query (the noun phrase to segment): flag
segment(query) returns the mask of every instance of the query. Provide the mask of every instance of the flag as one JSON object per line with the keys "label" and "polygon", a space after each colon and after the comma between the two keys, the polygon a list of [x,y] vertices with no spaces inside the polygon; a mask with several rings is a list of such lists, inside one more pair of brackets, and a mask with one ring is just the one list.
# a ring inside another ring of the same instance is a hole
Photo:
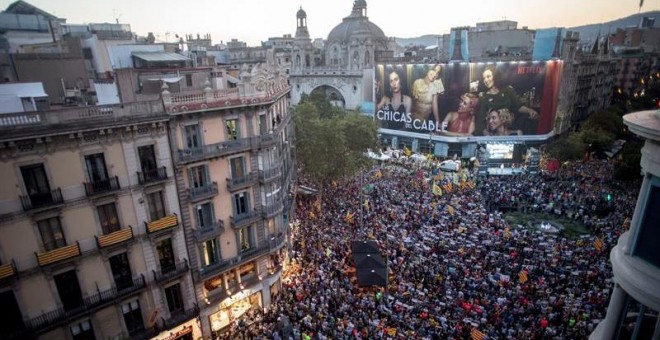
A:
{"label": "flag", "polygon": [[524,283],[528,281],[527,271],[521,270],[519,274],[518,273],[519,282],[524,284]]}
{"label": "flag", "polygon": [[471,333],[471,340],[482,340],[487,338],[486,334],[482,332],[475,328],[472,328]]}
{"label": "flag", "polygon": [[437,181],[442,181],[444,176],[442,172],[440,172],[433,178]]}
{"label": "flag", "polygon": [[387,334],[390,336],[395,337],[397,333],[397,329],[396,328],[388,327],[387,330]]}
{"label": "flag", "polygon": [[447,211],[452,215],[456,214],[455,213],[455,209],[450,205],[447,206]]}
{"label": "flag", "polygon": [[331,257],[329,256],[333,253],[332,252],[329,247],[327,247],[325,253],[326,256],[329,257]]}
{"label": "flag", "polygon": [[506,227],[504,233],[504,237],[508,239],[511,238],[511,234],[510,229],[509,227]]}
{"label": "flag", "polygon": [[351,213],[350,211],[348,212],[347,213],[345,217],[345,221],[348,223],[352,223],[353,221],[354,213]]}
{"label": "flag", "polygon": [[452,184],[451,182],[447,182],[444,186],[445,191],[447,192],[451,192],[452,190]]}
{"label": "flag", "polygon": [[433,194],[437,196],[442,196],[442,189],[434,182],[432,189]]}
{"label": "flag", "polygon": [[404,147],[404,152],[407,157],[410,157],[412,155],[412,151],[405,146]]}
{"label": "flag", "polygon": [[382,172],[379,170],[378,170],[374,173],[373,177],[378,179],[379,178],[383,177],[382,176]]}
{"label": "flag", "polygon": [[468,188],[469,186],[472,190],[473,189],[475,188],[475,184],[473,180],[469,180],[471,181],[467,181]]}
{"label": "flag", "polygon": [[332,187],[335,188],[337,187],[337,182],[333,180],[332,183]]}
{"label": "flag", "polygon": [[601,238],[599,237],[597,237],[594,241],[594,247],[598,252],[602,251],[604,244]]}
{"label": "flag", "polygon": [[315,219],[316,216],[315,215],[313,211],[310,211],[309,215],[310,219],[313,219],[311,220]]}
{"label": "flag", "polygon": [[363,203],[365,209],[368,211],[369,211],[369,202],[368,197],[366,200],[365,198],[364,205]]}
{"label": "flag", "polygon": [[317,199],[314,204],[315,211],[316,210],[319,214],[321,211],[321,196],[319,195],[318,194]]}

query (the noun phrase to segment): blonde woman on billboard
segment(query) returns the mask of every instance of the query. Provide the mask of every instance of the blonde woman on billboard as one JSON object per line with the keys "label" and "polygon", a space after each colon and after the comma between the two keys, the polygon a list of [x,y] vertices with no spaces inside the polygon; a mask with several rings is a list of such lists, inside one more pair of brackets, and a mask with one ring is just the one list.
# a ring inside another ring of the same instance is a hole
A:
{"label": "blonde woman on billboard", "polygon": [[438,64],[431,68],[429,68],[425,77],[415,80],[412,86],[413,105],[412,112],[413,119],[425,120],[432,117],[436,122],[440,122],[438,108],[436,104],[438,95],[444,93],[444,86],[441,79],[438,78],[442,67]]}
{"label": "blonde woman on billboard", "polygon": [[509,130],[514,118],[512,113],[508,109],[502,108],[502,109],[490,111],[487,116],[487,128],[482,131],[485,136],[500,136],[519,135],[523,135],[521,130]]}
{"label": "blonde woman on billboard", "polygon": [[450,136],[468,136],[473,134],[475,129],[475,112],[478,102],[478,96],[472,93],[465,93],[460,98],[458,109],[457,111],[449,112],[442,122],[447,124],[447,131],[443,134]]}
{"label": "blonde woman on billboard", "polygon": [[390,91],[389,95],[384,95],[381,100],[377,106],[378,109],[387,110],[391,112],[407,113],[411,112],[412,99],[408,95],[402,94],[401,89],[401,80],[399,75],[396,71],[392,70],[389,74],[389,81]]}

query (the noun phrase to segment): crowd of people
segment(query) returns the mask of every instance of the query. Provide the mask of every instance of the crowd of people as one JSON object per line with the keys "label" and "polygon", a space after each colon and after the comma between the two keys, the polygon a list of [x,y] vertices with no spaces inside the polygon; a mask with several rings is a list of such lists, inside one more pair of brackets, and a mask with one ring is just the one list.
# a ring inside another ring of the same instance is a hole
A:
{"label": "crowd of people", "polygon": [[[625,221],[632,216],[637,190],[628,190],[611,178],[611,164],[605,161],[571,163],[553,174],[504,176],[494,176],[478,180],[476,187],[455,187],[451,192],[433,193],[429,182],[419,177],[417,171],[393,164],[379,166],[341,183],[333,183],[324,188],[318,196],[298,197],[297,226],[293,231],[293,244],[280,296],[267,310],[250,335],[255,338],[282,339],[465,339],[478,338],[501,339],[586,339],[605,314],[612,286],[608,252],[625,228]],[[499,211],[486,207],[505,203],[523,210],[547,211],[580,221],[591,231],[584,237],[570,238],[561,234],[548,234],[531,226],[509,225]],[[375,239],[388,263],[388,287],[358,287],[352,262],[351,241]],[[603,212],[598,203],[605,192],[611,194],[611,211]]]}

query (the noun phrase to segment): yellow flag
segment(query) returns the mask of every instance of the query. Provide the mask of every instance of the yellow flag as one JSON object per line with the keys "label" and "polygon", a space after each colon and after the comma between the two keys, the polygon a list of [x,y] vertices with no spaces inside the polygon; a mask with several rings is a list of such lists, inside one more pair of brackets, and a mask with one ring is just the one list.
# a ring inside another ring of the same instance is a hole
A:
{"label": "yellow flag", "polygon": [[364,203],[364,207],[368,212],[369,210],[369,200],[367,199],[365,199]]}
{"label": "yellow flag", "polygon": [[455,209],[450,205],[447,206],[447,211],[452,215],[456,214],[455,213]]}
{"label": "yellow flag", "polygon": [[437,196],[442,196],[442,189],[435,183],[434,182],[432,189],[433,194]]}
{"label": "yellow flag", "polygon": [[345,220],[348,224],[349,223],[353,222],[354,213],[351,213],[350,211],[346,213]]}
{"label": "yellow flag", "polygon": [[526,272],[523,270],[518,274],[519,280],[520,283],[524,283],[528,281],[528,277]]}
{"label": "yellow flag", "polygon": [[404,152],[407,157],[410,157],[412,155],[412,151],[405,146],[404,147]]}
{"label": "yellow flag", "polygon": [[602,251],[604,245],[602,239],[598,237],[594,241],[594,247],[598,252]]}
{"label": "yellow flag", "polygon": [[506,227],[504,233],[504,237],[508,239],[511,238],[511,234],[510,229],[509,227]]}

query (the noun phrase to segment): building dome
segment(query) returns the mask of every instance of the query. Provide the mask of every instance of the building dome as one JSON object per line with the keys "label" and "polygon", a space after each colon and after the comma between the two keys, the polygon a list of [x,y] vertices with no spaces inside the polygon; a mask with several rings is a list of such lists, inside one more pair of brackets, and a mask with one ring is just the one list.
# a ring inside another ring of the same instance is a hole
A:
{"label": "building dome", "polygon": [[297,10],[297,18],[306,18],[306,13],[302,8],[301,6],[298,12]]}
{"label": "building dome", "polygon": [[330,42],[335,42],[348,43],[353,36],[359,36],[363,38],[366,36],[370,36],[374,40],[387,40],[387,38],[382,30],[375,24],[371,22],[365,17],[347,17],[329,33],[327,41]]}

